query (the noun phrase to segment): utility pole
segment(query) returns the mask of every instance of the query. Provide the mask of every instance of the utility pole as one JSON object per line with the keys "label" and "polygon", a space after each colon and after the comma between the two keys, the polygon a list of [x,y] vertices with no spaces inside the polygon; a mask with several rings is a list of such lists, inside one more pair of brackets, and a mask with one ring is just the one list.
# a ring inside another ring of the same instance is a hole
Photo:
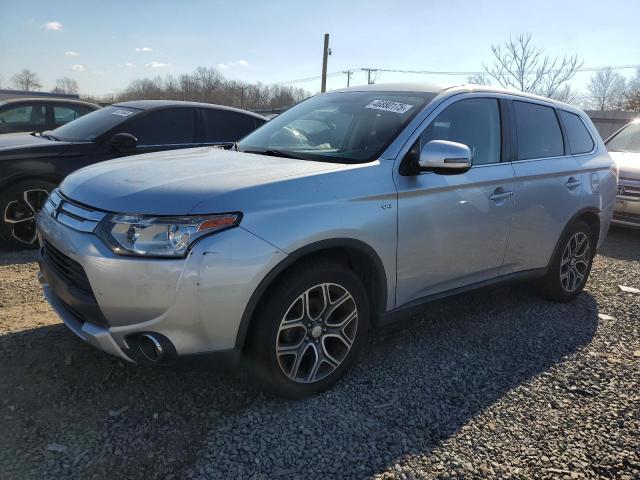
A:
{"label": "utility pole", "polygon": [[367,73],[367,83],[370,85],[375,83],[376,78],[372,78],[371,72],[378,72],[378,69],[366,68],[361,68],[361,71],[366,71]]}
{"label": "utility pole", "polygon": [[347,75],[347,87],[351,86],[350,85],[350,81],[352,77],[353,73],[353,71],[349,70],[341,72]]}
{"label": "utility pole", "polygon": [[329,47],[329,35],[327,32],[324,36],[324,42],[323,59],[322,72],[321,89],[321,93],[325,93],[326,89],[327,69],[328,57],[331,53]]}

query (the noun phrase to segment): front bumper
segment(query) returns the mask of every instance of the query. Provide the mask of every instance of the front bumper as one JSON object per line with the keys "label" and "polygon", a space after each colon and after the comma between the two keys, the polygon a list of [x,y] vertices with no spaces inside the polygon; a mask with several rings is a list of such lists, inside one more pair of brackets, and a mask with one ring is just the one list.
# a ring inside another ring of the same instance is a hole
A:
{"label": "front bumper", "polygon": [[614,225],[634,227],[640,228],[640,180],[621,179],[619,183],[619,193],[616,198],[616,203],[612,222]]}
{"label": "front bumper", "polygon": [[185,259],[166,259],[117,256],[94,234],[77,231],[60,223],[43,211],[37,218],[38,234],[41,245],[49,245],[72,264],[77,263],[86,276],[90,291],[82,295],[69,284],[69,278],[64,278],[42,260],[39,278],[48,301],[70,330],[92,346],[132,362],[130,339],[137,334],[148,332],[160,334],[170,341],[178,357],[192,357],[205,354],[215,356],[218,352],[236,358],[236,340],[244,310],[258,284],[271,269],[287,256],[281,251],[240,227],[206,237],[197,242]]}
{"label": "front bumper", "polygon": [[94,347],[121,358],[128,361],[132,361],[132,359],[126,355],[120,346],[110,334],[107,329],[89,322],[83,322],[76,316],[72,312],[62,300],[53,290],[46,275],[41,270],[38,274],[38,279],[42,287],[44,295],[47,301],[69,329],[79,337]]}

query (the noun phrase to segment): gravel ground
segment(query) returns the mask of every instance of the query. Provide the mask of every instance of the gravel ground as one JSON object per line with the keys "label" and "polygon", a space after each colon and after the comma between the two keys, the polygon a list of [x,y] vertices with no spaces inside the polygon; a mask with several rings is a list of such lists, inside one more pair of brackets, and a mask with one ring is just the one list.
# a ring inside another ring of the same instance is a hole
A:
{"label": "gravel ground", "polygon": [[421,317],[408,320],[401,329],[375,333],[358,364],[332,391],[300,403],[267,398],[241,375],[136,367],[89,348],[64,328],[44,302],[37,286],[33,253],[0,253],[0,478],[256,478],[640,478],[640,294],[622,293],[619,284],[640,288],[640,231],[613,230],[596,261],[588,287],[575,303],[564,305],[547,303],[530,294],[525,286],[487,290],[433,304]]}

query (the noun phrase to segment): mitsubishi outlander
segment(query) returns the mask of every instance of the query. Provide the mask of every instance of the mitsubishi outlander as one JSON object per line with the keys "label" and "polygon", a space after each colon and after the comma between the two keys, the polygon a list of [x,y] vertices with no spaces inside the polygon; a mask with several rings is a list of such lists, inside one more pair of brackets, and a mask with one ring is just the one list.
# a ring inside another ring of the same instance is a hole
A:
{"label": "mitsubishi outlander", "polygon": [[523,93],[478,86],[438,87],[406,84],[357,87],[318,95],[298,104],[240,140],[231,151],[207,147],[147,154],[99,163],[71,173],[51,195],[36,220],[41,253],[40,280],[48,301],[76,335],[98,348],[129,361],[164,365],[185,358],[232,366],[243,360],[267,389],[285,397],[300,398],[317,393],[333,385],[353,363],[370,330],[388,324],[435,299],[499,282],[528,281],[544,298],[565,303],[579,295],[587,281],[595,252],[607,234],[616,200],[617,170],[588,116],[572,106]]}

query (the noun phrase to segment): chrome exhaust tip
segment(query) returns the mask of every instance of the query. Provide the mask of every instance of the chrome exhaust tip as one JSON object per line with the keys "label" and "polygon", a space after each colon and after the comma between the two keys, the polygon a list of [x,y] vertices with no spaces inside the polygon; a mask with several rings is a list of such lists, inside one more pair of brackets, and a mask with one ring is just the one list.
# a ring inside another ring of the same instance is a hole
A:
{"label": "chrome exhaust tip", "polygon": [[153,363],[157,363],[161,362],[165,354],[161,341],[157,337],[150,333],[144,333],[139,336],[138,345],[140,352],[146,360]]}

